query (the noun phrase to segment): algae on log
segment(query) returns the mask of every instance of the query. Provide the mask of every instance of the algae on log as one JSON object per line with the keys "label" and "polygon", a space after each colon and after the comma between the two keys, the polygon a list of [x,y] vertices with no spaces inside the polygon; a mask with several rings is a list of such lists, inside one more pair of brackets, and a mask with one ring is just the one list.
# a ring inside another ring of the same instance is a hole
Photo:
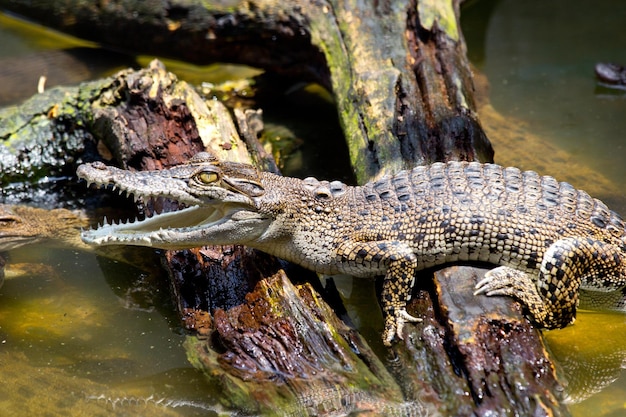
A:
{"label": "algae on log", "polygon": [[76,160],[85,150],[85,144],[91,138],[84,113],[78,110],[86,105],[82,97],[94,97],[99,90],[108,83],[108,80],[101,80],[78,87],[59,87],[49,90],[44,94],[36,95],[18,107],[8,107],[0,110],[0,171],[2,175],[0,186],[18,182],[35,182],[45,176],[73,175],[76,168]]}
{"label": "algae on log", "polygon": [[[357,1],[336,2],[332,10],[333,18],[317,15],[312,19],[312,42],[325,51],[332,78],[332,84],[357,178],[362,183],[376,177],[420,164],[457,159],[492,161],[493,151],[477,120],[473,99],[471,74],[458,27],[458,2],[449,0],[437,5],[429,1],[393,2],[380,3],[374,6]],[[443,5],[449,6],[447,12],[454,39],[446,32],[437,29],[441,24],[441,19],[431,23],[432,30],[421,25],[422,11],[433,13]]]}
{"label": "algae on log", "polygon": [[[411,401],[413,393],[426,386],[440,405],[439,410],[444,415],[482,415],[490,412],[541,415],[568,415],[567,408],[561,402],[563,391],[538,330],[532,328],[512,299],[499,297],[475,297],[472,288],[486,270],[466,267],[444,269],[435,274],[434,281],[437,291],[427,290],[433,276],[420,272],[412,307],[418,307],[416,316],[428,318],[423,322],[406,326],[403,340],[395,348],[398,358],[395,366],[397,379],[405,389],[406,398]],[[401,132],[411,131],[417,136],[426,129],[428,133],[411,143],[420,145],[423,159],[412,159],[414,163],[456,159],[491,161],[493,156],[490,145],[476,119],[472,79],[459,26],[459,1],[434,2],[425,0],[410,5],[403,28],[408,52],[405,65],[413,70],[403,74],[402,81],[408,88],[401,104],[415,99],[407,114],[417,119],[413,122],[402,113],[392,113],[398,122],[407,123]],[[366,146],[356,140],[351,146]],[[494,364],[514,364],[518,366],[494,366]],[[397,169],[391,161],[390,172]],[[507,347],[494,350],[494,346]]]}
{"label": "algae on log", "polygon": [[[147,71],[124,70],[108,78],[83,83],[75,87],[56,87],[34,96],[19,106],[12,106],[0,109],[0,162],[2,201],[6,203],[34,202],[47,208],[62,205],[76,206],[75,200],[80,199],[74,182],[76,168],[81,162],[99,159],[125,161],[131,156],[137,159],[137,168],[150,169],[183,162],[206,147],[232,146],[239,143],[237,131],[221,125],[222,120],[230,120],[228,109],[215,102],[205,102],[187,83],[177,80],[157,61],[153,61]],[[69,182],[64,189],[65,196],[61,198],[46,190],[38,197],[37,186],[55,180]],[[258,148],[254,158],[266,164],[267,156]],[[246,117],[242,115],[241,127],[245,129]],[[153,88],[144,95],[145,85]],[[244,147],[243,153],[247,161],[247,151]],[[193,143],[192,148],[187,148],[187,143]],[[113,107],[117,112],[111,115]]]}
{"label": "algae on log", "polygon": [[[205,372],[208,377],[231,393],[239,391],[241,396],[236,404],[248,414],[267,416],[305,415],[349,415],[356,412],[364,416],[436,415],[436,408],[418,399],[406,402],[399,387],[359,334],[341,322],[308,283],[295,288],[282,270],[273,276],[260,281],[254,290],[246,296],[246,302],[226,312],[217,310],[213,319],[219,335],[213,343],[203,338],[189,338],[186,346],[190,361]],[[225,402],[233,399],[225,396]],[[218,346],[210,349],[211,344]]]}
{"label": "algae on log", "polygon": [[[119,159],[126,151],[115,136],[110,133],[145,135],[150,138],[151,143],[138,150],[140,156],[163,152],[162,144],[168,142],[167,152],[174,153],[180,163],[204,148],[201,136],[208,142],[218,137],[220,141],[229,139],[216,132],[191,132],[185,121],[189,119],[189,107],[195,104],[191,98],[182,94],[191,88],[184,83],[174,83],[172,77],[167,83],[165,76],[157,86],[165,90],[149,104],[153,107],[150,112],[142,115],[133,115],[132,112],[142,108],[132,101],[138,98],[130,86],[137,84],[155,85],[152,77],[159,73],[166,74],[162,65],[155,61],[151,65],[152,71],[136,72],[128,69],[105,79],[82,83],[77,87],[57,87],[34,96],[21,105],[0,109],[0,170],[3,174],[0,184],[3,188],[3,197],[10,197],[4,191],[17,183],[35,184],[46,179],[58,177],[74,180],[77,165],[86,160],[93,160],[102,156],[106,159],[112,159],[111,150]],[[175,142],[182,137],[194,141],[197,145],[181,157],[175,153]],[[119,119],[107,122],[106,113],[117,103],[122,104],[130,115],[121,111]],[[142,119],[143,126],[131,125],[135,119]],[[156,125],[160,128],[159,134],[151,134]],[[167,101],[169,96],[178,96],[177,101]],[[175,86],[181,90],[177,92],[171,90]],[[125,129],[124,123],[131,123]],[[130,146],[137,145],[131,141]],[[198,118],[205,116],[198,114]]]}

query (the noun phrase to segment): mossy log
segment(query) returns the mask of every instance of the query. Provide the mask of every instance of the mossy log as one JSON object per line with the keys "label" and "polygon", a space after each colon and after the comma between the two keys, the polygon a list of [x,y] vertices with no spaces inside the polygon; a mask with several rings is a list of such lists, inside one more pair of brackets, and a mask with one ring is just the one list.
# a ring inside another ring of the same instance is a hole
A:
{"label": "mossy log", "polygon": [[[228,9],[208,10],[199,2],[170,2],[165,9],[140,7],[135,9],[129,3],[82,6],[80,2],[65,11],[76,18],[60,19],[49,8],[39,16],[50,16],[57,27],[103,43],[129,46],[144,53],[151,48],[192,61],[225,60],[258,65],[281,74],[318,82],[332,89],[350,149],[352,163],[359,182],[420,163],[452,159],[491,160],[493,154],[474,112],[471,76],[467,64],[462,36],[458,26],[459,2],[389,2],[372,5],[359,2],[307,2],[278,5],[271,1],[246,2]],[[454,269],[438,272],[435,288],[427,288],[432,278],[424,275],[410,311],[428,318],[424,323],[406,328],[405,343],[396,346],[395,376],[403,396],[411,406],[428,404],[418,412],[400,407],[386,413],[386,403],[378,398],[370,409],[375,414],[419,415],[425,410],[446,415],[484,415],[495,410],[504,414],[567,415],[567,411],[558,401],[560,388],[538,332],[530,328],[513,306],[511,315],[495,314],[497,302],[514,306],[510,300],[470,296],[478,272],[462,273]],[[166,156],[169,150],[149,153],[155,144],[146,145],[139,154],[125,152],[133,147],[122,145],[128,140],[145,139],[145,134],[156,135],[138,123],[129,128],[116,128],[118,113],[126,120],[152,120],[153,114],[141,111],[141,97],[134,101],[123,99],[115,112],[102,111],[100,137],[106,137],[105,131],[112,132],[120,146],[107,145],[122,165],[144,169],[179,162],[193,151],[196,138],[206,139],[199,129],[196,136],[192,121],[173,108],[185,102],[170,103],[163,108],[176,114],[167,132],[181,128],[188,151],[176,150],[174,158]],[[185,251],[186,258],[168,255],[171,265],[180,259],[178,269],[185,280],[201,275],[192,258],[200,264],[212,258],[232,264],[220,254]],[[218,334],[223,338],[239,336],[243,330],[238,310],[230,309],[234,315],[219,321]],[[189,342],[192,348],[233,347],[223,340],[211,346],[208,338],[200,345]],[[194,326],[213,325],[192,310],[189,322]],[[330,408],[305,410],[305,416],[341,411]],[[112,35],[105,25],[114,21],[123,34]],[[356,344],[349,344],[349,355],[366,352]],[[367,359],[370,371],[382,372],[374,360]],[[269,344],[258,338],[260,344],[248,345],[253,351]],[[528,364],[517,369],[493,364]],[[290,392],[298,405],[303,393]],[[376,373],[375,385],[388,378]],[[466,325],[462,320],[467,313],[474,317]],[[384,390],[384,395],[393,402],[398,398]],[[11,1],[15,11],[27,13],[16,6],[20,1]],[[170,119],[159,116],[154,121],[169,123]],[[132,38],[141,39],[141,45],[132,45]],[[245,283],[246,291],[260,288]],[[230,53],[218,47],[229,43]],[[492,352],[494,346],[508,348]],[[459,305],[457,295],[467,304]],[[238,331],[227,330],[237,324]],[[485,305],[475,310],[474,303]],[[246,409],[245,401],[237,404]]]}
{"label": "mossy log", "polygon": [[256,66],[293,81],[314,81],[323,85],[333,92],[350,149],[352,164],[360,183],[374,176],[437,160],[458,159],[492,160],[493,152],[476,118],[472,95],[471,73],[465,57],[465,48],[458,22],[459,1],[445,1],[438,5],[430,1],[395,1],[370,4],[360,0],[311,2],[307,1],[283,2],[275,0],[260,0],[210,4],[200,0],[173,0],[164,4],[131,0],[99,3],[71,0],[33,3],[23,0],[0,0],[0,6],[66,32],[118,49],[124,49],[138,53],[170,56],[194,63],[233,62]]}
{"label": "mossy log", "polygon": [[217,310],[213,318],[218,335],[212,341],[205,338],[189,338],[187,344],[189,358],[198,368],[203,369],[212,381],[226,388],[225,401],[233,402],[228,396],[238,392],[237,407],[253,415],[275,416],[296,415],[347,415],[358,411],[362,416],[397,415],[426,415],[429,405],[418,401],[405,402],[400,388],[360,335],[340,321],[329,306],[309,284],[296,287],[289,281],[282,270],[273,276],[260,281],[254,290],[247,295],[244,303],[227,311]]}

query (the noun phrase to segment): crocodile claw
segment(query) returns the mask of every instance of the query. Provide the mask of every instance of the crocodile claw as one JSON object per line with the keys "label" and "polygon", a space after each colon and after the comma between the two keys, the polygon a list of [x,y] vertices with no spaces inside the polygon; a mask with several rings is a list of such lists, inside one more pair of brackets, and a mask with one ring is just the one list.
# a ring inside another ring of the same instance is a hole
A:
{"label": "crocodile claw", "polygon": [[385,321],[385,329],[383,337],[383,344],[389,348],[396,337],[401,340],[405,340],[402,335],[405,323],[409,322],[412,323],[421,322],[422,319],[411,315],[403,308],[395,310],[395,314],[387,317]]}
{"label": "crocodile claw", "polygon": [[527,273],[505,266],[499,266],[487,272],[482,280],[475,285],[474,295],[479,295],[483,294],[489,296],[502,295],[523,298],[524,293],[528,291],[527,287],[530,280]]}

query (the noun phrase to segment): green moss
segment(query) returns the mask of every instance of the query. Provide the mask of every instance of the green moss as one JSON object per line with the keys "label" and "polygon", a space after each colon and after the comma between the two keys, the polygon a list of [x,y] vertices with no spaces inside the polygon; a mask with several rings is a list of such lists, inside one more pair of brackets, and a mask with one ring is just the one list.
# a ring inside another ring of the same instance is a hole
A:
{"label": "green moss", "polygon": [[54,175],[62,170],[68,161],[83,149],[83,140],[85,133],[82,129],[83,125],[72,97],[76,97],[77,87],[58,87],[32,97],[20,106],[7,108],[0,110],[0,118],[3,122],[0,131],[0,170],[3,174],[0,184],[4,185],[15,182],[34,182],[47,175]]}
{"label": "green moss", "polygon": [[454,9],[452,0],[420,0],[418,3],[418,10],[421,25],[427,30],[432,31],[434,24],[437,23],[438,28],[444,32],[445,32],[448,37],[456,42],[459,40],[459,30]]}
{"label": "green moss", "polygon": [[309,12],[312,43],[323,52],[330,70],[332,85],[340,120],[348,145],[351,163],[359,184],[369,181],[383,169],[387,172],[401,170],[402,166],[399,143],[392,131],[393,115],[395,111],[395,89],[401,77],[399,67],[405,61],[405,52],[399,44],[385,40],[392,36],[402,37],[401,33],[396,34],[392,28],[401,27],[404,20],[404,5],[396,8],[373,21],[363,14],[347,12],[350,10],[362,10],[363,6],[354,1],[334,11],[336,18],[332,18],[332,12],[315,14]]}

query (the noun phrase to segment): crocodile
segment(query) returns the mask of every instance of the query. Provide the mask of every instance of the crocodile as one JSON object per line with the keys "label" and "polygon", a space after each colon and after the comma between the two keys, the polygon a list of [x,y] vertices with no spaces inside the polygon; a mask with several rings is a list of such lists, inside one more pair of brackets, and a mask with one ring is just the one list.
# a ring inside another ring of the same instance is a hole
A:
{"label": "crocodile", "polygon": [[388,346],[402,337],[404,324],[420,320],[405,311],[414,285],[416,271],[449,263],[486,263],[495,265],[475,287],[475,294],[512,296],[522,304],[528,316],[537,326],[548,329],[565,327],[575,319],[580,291],[617,294],[609,303],[595,303],[603,309],[624,310],[624,288],[626,284],[626,234],[624,222],[602,202],[568,184],[534,172],[475,162],[440,162],[403,171],[360,186],[350,186],[338,181],[320,181],[314,178],[296,179],[259,171],[251,165],[222,161],[209,153],[199,153],[186,163],[165,170],[132,172],[96,162],[79,166],[77,176],[100,187],[109,186],[138,200],[165,198],[179,202],[182,209],[117,224],[105,224],[98,228],[81,232],[83,241],[95,245],[125,244],[177,249],[213,244],[240,244],[252,247],[324,274],[344,273],[359,277],[383,276],[381,299],[384,321],[383,343]]}

